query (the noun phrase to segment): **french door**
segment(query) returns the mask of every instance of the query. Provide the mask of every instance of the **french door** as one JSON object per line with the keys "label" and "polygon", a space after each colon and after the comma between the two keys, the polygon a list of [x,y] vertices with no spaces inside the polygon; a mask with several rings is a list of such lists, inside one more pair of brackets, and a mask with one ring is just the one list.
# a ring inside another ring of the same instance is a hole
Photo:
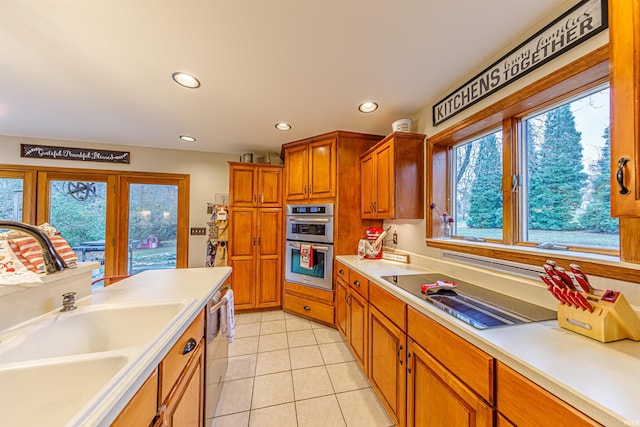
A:
{"label": "french door", "polygon": [[94,274],[94,279],[105,277],[132,274],[145,270],[188,267],[189,176],[185,175],[139,173],[69,169],[18,167],[0,165],[0,219],[19,221],[32,224],[51,223],[69,243],[81,261],[98,261],[101,265],[98,274]]}

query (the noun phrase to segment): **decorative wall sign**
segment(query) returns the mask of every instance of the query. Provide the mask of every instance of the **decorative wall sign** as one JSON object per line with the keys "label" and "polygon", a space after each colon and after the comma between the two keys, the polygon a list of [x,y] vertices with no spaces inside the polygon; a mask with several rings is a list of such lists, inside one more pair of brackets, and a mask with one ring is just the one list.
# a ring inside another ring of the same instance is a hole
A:
{"label": "decorative wall sign", "polygon": [[51,159],[87,161],[114,163],[130,163],[130,152],[74,148],[38,145],[20,144],[21,153],[21,157],[28,158]]}
{"label": "decorative wall sign", "polygon": [[583,0],[517,47],[433,106],[433,125],[436,126],[512,82],[534,70],[568,50],[578,45],[607,28],[608,24],[607,5],[607,0]]}

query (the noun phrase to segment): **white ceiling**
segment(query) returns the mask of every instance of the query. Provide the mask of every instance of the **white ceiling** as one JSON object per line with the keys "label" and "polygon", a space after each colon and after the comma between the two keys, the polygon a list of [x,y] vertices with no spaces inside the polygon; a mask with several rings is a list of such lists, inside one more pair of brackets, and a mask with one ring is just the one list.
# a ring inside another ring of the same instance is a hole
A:
{"label": "white ceiling", "polygon": [[[578,1],[572,0],[129,0],[0,0],[0,135],[4,135],[229,153],[269,150],[278,151],[282,143],[339,129],[387,135],[394,120],[410,115],[434,101],[551,20],[549,15]],[[203,82],[200,90],[184,89],[170,79],[174,71],[192,72]],[[377,100],[381,109],[371,114],[358,113],[357,105],[366,100]],[[274,126],[278,121],[288,121],[294,128],[288,132],[277,131]],[[196,143],[179,142],[180,133],[197,137]]]}

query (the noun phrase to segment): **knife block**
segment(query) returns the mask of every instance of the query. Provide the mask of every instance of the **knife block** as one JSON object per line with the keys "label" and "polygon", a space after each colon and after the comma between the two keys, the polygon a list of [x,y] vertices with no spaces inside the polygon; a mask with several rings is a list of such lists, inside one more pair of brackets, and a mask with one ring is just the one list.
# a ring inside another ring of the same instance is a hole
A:
{"label": "knife block", "polygon": [[593,312],[561,304],[558,305],[558,325],[564,328],[602,342],[610,342],[628,338],[635,341],[640,341],[640,319],[628,302],[623,294],[618,294],[614,302],[604,300],[599,296],[592,294],[585,294],[588,300],[594,308]]}

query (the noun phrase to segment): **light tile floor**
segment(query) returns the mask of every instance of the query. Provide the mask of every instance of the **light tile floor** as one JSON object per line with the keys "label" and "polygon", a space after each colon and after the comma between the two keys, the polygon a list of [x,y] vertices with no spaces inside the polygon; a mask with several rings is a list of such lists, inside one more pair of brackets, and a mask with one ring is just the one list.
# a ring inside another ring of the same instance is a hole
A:
{"label": "light tile floor", "polygon": [[335,426],[358,427],[389,427],[393,424],[339,332],[333,329],[281,311],[238,314],[236,318],[235,342],[229,346],[229,363],[222,391],[215,415],[209,427],[331,427]]}

